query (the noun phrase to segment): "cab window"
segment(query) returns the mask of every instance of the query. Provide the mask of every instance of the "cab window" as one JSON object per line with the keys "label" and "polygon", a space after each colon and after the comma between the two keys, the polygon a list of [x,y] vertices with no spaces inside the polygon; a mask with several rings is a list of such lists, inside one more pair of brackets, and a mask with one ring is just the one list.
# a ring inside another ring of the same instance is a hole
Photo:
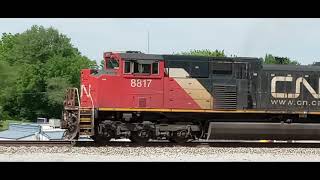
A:
{"label": "cab window", "polygon": [[159,64],[158,62],[154,62],[147,60],[143,61],[143,60],[139,61],[125,61],[124,64],[124,73],[127,74],[132,74],[130,73],[139,74],[149,74],[147,75],[154,74],[159,74]]}
{"label": "cab window", "polygon": [[124,72],[126,74],[132,73],[131,72],[131,62],[127,61],[125,61]]}
{"label": "cab window", "polygon": [[151,64],[141,64],[137,62],[134,62],[134,72],[132,73],[146,74],[150,74],[151,72]]}
{"label": "cab window", "polygon": [[152,74],[159,74],[159,63],[158,62],[154,62],[153,64],[152,62]]}
{"label": "cab window", "polygon": [[119,64],[118,60],[114,59],[110,59],[108,60],[107,61],[107,67],[105,68],[112,69],[119,69]]}

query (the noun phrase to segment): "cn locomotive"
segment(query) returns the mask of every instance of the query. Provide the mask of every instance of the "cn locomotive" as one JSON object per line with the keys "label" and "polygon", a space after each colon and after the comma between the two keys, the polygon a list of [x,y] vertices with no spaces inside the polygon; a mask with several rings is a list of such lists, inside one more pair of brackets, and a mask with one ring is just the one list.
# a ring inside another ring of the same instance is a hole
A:
{"label": "cn locomotive", "polygon": [[247,140],[320,140],[320,66],[312,65],[264,65],[262,59],[245,57],[214,57],[175,55],[162,55],[146,54],[134,51],[126,52],[107,52],[103,54],[105,64],[103,69],[82,69],[81,74],[81,82],[80,91],[76,88],[68,88],[65,99],[62,121],[62,127],[66,129],[65,138],[70,140],[79,138],[81,136],[91,136],[94,140],[107,142],[114,138],[129,138],[132,142],[142,143],[152,139],[164,139],[174,142],[185,142],[196,139]]}

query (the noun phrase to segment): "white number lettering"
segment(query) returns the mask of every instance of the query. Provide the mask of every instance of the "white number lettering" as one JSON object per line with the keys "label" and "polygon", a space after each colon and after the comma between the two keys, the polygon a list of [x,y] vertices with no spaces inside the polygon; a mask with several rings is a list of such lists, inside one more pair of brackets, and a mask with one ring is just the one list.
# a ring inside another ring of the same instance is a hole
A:
{"label": "white number lettering", "polygon": [[137,82],[137,87],[141,87],[142,85],[142,83],[140,79],[138,79]]}
{"label": "white number lettering", "polygon": [[146,80],[143,80],[144,87],[146,87]]}
{"label": "white number lettering", "polygon": [[135,87],[136,85],[136,83],[135,79],[132,79],[131,82],[131,87]]}
{"label": "white number lettering", "polygon": [[137,79],[131,79],[131,87],[150,87],[150,85],[152,81],[151,79],[143,79],[145,80]]}
{"label": "white number lettering", "polygon": [[152,80],[148,79],[147,81],[148,81],[147,87],[149,87],[151,83]]}

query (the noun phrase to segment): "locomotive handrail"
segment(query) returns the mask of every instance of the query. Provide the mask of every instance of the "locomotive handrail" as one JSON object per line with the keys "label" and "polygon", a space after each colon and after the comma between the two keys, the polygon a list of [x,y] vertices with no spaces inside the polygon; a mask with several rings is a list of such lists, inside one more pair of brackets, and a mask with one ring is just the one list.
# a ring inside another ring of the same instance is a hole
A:
{"label": "locomotive handrail", "polygon": [[80,110],[80,104],[81,106],[80,100],[78,88],[75,88],[77,93],[77,97],[79,108]]}
{"label": "locomotive handrail", "polygon": [[[91,89],[89,89],[89,96],[92,106],[91,110],[92,108],[92,123],[90,124],[94,125],[94,116],[95,118],[94,109],[94,104],[91,94]],[[79,114],[80,116],[80,113]]]}
{"label": "locomotive handrail", "polygon": [[[91,95],[91,89],[89,89],[89,95],[88,93],[87,98],[88,96],[91,102],[92,108],[91,106],[91,111],[92,119],[91,117],[92,122],[91,124],[93,127],[94,123],[94,116],[95,118],[94,109],[94,104],[93,99]],[[80,102],[79,104],[79,111],[78,116],[79,122],[80,124],[81,112],[81,107],[82,109],[81,104]],[[78,99],[80,99],[79,94],[79,92],[78,95]],[[78,92],[78,88],[77,91]],[[85,108],[84,106],[83,108]]]}
{"label": "locomotive handrail", "polygon": [[[78,88],[75,88],[76,90],[78,102],[78,107],[79,105],[78,112],[79,110],[78,115],[78,122],[80,125],[80,113],[81,105],[80,101],[79,92]],[[79,126],[79,125],[78,124],[78,126]]]}
{"label": "locomotive handrail", "polygon": [[[89,91],[89,94],[91,95],[89,95],[92,106],[92,120],[91,124],[93,128],[94,126],[94,116],[95,118],[94,109],[94,105],[93,100],[91,94],[90,90],[91,92],[91,88]],[[94,132],[94,131],[93,130],[93,132]]]}

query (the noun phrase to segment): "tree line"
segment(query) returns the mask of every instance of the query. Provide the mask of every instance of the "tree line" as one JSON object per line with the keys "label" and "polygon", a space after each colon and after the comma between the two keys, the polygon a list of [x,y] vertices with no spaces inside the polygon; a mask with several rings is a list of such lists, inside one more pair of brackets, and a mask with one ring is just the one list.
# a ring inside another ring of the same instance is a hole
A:
{"label": "tree line", "polygon": [[80,81],[80,70],[84,68],[92,68],[96,66],[96,62],[91,60],[80,53],[78,49],[71,44],[71,39],[60,33],[55,28],[45,28],[42,26],[33,26],[22,33],[13,34],[7,33],[2,34],[0,41],[0,79],[1,83],[0,90],[0,111],[1,119],[22,119],[33,120],[37,117],[53,117],[60,118],[65,91],[66,87],[79,87]]}
{"label": "tree line", "polygon": [[[61,118],[65,91],[67,87],[80,87],[80,70],[86,68],[99,68],[96,62],[81,54],[77,48],[72,45],[70,38],[63,34],[53,27],[47,28],[34,25],[29,29],[21,33],[14,34],[8,33],[3,33],[0,39],[0,120],[8,119],[25,120],[34,120],[38,117],[50,117]],[[185,55],[195,55],[219,57],[226,57],[225,51],[217,50],[193,50],[179,53]],[[278,57],[268,54],[264,58],[264,63],[271,64],[300,64],[296,61],[293,61],[286,57]]]}
{"label": "tree line", "polygon": [[[185,52],[178,53],[176,54],[185,55],[189,55],[202,56],[221,57],[238,57],[235,55],[231,55],[227,56],[224,51],[225,50],[210,50],[207,49],[203,50],[192,50]],[[300,63],[299,62],[295,60],[291,60],[290,58],[286,57],[274,56],[271,54],[266,54],[264,58],[262,58],[264,64],[285,64],[300,65]]]}

